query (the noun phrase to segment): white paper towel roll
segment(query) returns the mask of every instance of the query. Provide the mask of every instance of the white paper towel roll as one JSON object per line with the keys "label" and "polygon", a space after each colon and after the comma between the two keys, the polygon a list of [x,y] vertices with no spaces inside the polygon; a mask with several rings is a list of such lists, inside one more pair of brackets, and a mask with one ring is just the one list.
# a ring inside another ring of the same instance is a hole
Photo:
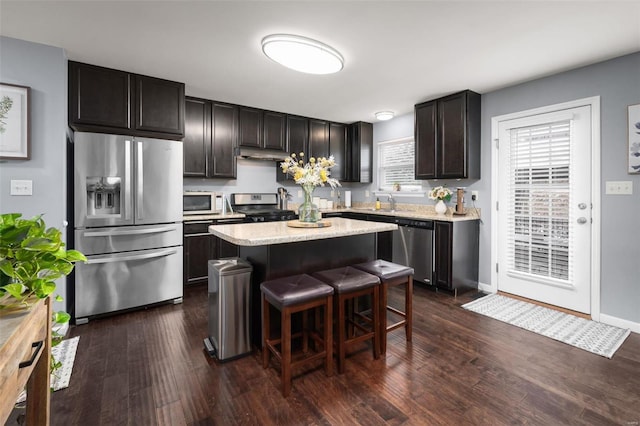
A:
{"label": "white paper towel roll", "polygon": [[345,191],[344,195],[345,197],[345,207],[349,208],[350,206],[351,208],[351,191]]}

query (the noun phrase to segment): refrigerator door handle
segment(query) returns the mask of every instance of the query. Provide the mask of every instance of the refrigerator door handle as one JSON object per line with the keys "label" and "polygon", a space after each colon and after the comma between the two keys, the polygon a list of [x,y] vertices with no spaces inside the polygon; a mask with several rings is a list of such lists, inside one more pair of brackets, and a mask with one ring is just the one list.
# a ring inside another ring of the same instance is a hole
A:
{"label": "refrigerator door handle", "polygon": [[131,220],[131,211],[132,207],[131,198],[131,187],[132,183],[131,176],[131,140],[125,138],[125,174],[124,197],[125,202],[124,205],[124,220]]}
{"label": "refrigerator door handle", "polygon": [[170,225],[172,226],[164,226],[151,228],[139,229],[115,229],[109,230],[91,231],[85,232],[81,235],[84,237],[104,237],[119,236],[134,235],[147,234],[169,232],[177,230],[176,226]]}
{"label": "refrigerator door handle", "polygon": [[123,256],[114,256],[95,258],[92,259],[91,257],[87,258],[86,264],[100,264],[118,262],[122,262],[140,260],[150,259],[162,257],[172,255],[177,253],[176,249],[171,248],[158,251],[146,252],[142,254],[134,254]]}
{"label": "refrigerator door handle", "polygon": [[143,219],[144,216],[143,211],[143,196],[144,188],[143,175],[144,177],[143,168],[143,142],[138,141],[136,142],[137,148],[137,153],[136,158],[137,166],[137,170],[136,203],[137,219]]}

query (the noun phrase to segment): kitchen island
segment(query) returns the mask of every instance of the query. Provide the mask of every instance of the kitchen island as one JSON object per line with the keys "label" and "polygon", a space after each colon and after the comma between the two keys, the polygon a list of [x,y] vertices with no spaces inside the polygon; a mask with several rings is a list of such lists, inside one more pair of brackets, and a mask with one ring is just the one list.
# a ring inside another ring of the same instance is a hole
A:
{"label": "kitchen island", "polygon": [[251,281],[252,342],[260,347],[260,283],[266,280],[303,273],[308,273],[360,263],[376,259],[377,255],[377,233],[396,231],[397,224],[373,222],[341,218],[324,219],[330,222],[331,226],[319,228],[297,228],[289,227],[286,222],[250,223],[215,225],[209,226],[209,232],[222,239],[237,246],[238,256],[249,261],[253,266]]}

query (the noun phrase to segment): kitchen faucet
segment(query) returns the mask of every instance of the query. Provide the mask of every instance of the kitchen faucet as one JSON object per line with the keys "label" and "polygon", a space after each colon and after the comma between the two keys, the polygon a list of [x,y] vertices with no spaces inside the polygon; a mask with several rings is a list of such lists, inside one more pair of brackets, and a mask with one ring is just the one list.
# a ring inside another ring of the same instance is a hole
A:
{"label": "kitchen faucet", "polygon": [[390,204],[390,209],[391,211],[395,211],[395,200],[391,194],[390,193],[388,194],[383,194],[387,196]]}

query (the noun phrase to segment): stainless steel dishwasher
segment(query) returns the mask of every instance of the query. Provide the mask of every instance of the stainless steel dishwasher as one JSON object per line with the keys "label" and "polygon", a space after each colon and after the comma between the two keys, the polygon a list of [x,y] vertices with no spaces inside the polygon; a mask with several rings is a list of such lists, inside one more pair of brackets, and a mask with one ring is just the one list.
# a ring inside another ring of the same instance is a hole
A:
{"label": "stainless steel dishwasher", "polygon": [[392,247],[392,258],[393,262],[413,267],[415,272],[414,275],[414,283],[420,283],[428,285],[432,285],[433,257],[433,232],[434,226],[432,220],[418,220],[412,219],[396,218],[395,222],[398,226],[398,230],[393,232]]}

